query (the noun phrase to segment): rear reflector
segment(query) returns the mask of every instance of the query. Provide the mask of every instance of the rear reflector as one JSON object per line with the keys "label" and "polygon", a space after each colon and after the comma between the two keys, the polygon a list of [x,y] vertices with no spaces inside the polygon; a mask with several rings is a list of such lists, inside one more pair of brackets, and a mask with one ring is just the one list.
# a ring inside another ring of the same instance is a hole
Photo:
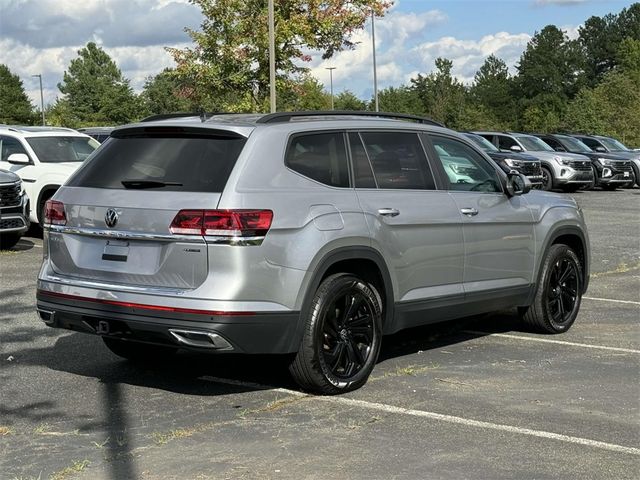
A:
{"label": "rear reflector", "polygon": [[55,297],[75,301],[82,301],[115,306],[146,310],[193,314],[216,316],[248,316],[255,315],[255,312],[235,311],[236,312],[205,310],[186,308],[165,306],[144,304],[103,299],[98,299],[42,290],[37,290],[37,295]]}
{"label": "rear reflector", "polygon": [[265,236],[272,223],[273,214],[272,210],[180,210],[169,227],[172,234],[246,237]]}
{"label": "rear reflector", "polygon": [[67,221],[63,203],[58,201],[52,200],[48,200],[45,204],[44,213],[44,225],[66,225]]}

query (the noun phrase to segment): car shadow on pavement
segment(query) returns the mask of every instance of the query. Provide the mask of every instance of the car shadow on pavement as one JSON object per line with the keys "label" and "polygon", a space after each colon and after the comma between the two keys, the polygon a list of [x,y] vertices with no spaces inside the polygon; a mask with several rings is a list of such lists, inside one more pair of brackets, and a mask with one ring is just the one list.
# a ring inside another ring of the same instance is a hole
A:
{"label": "car shadow on pavement", "polygon": [[[278,388],[298,389],[286,369],[292,356],[256,355],[207,355],[182,352],[170,358],[154,359],[144,363],[132,363],[113,355],[102,343],[100,338],[79,333],[61,335],[52,346],[29,347],[12,351],[5,349],[4,354],[14,356],[19,366],[38,366],[57,371],[97,379],[100,387],[95,394],[77,392],[89,401],[95,401],[101,408],[93,415],[80,415],[66,408],[62,399],[52,398],[46,401],[36,401],[18,406],[0,406],[0,414],[4,424],[10,425],[21,420],[36,424],[44,421],[71,423],[79,432],[97,434],[105,439],[105,458],[110,478],[115,479],[138,478],[133,450],[135,429],[132,425],[128,386],[136,386],[186,395],[203,396],[218,396]],[[486,333],[469,333],[469,330],[481,330],[487,333],[513,331],[517,324],[513,313],[506,312],[496,315],[476,317],[411,329],[384,338],[379,362],[470,340]],[[42,328],[33,331],[13,332],[13,342],[29,345],[29,335],[42,336]],[[0,367],[0,380],[8,376],[15,363],[1,362]]]}
{"label": "car shadow on pavement", "polygon": [[514,311],[504,311],[463,318],[404,330],[384,338],[378,363],[395,358],[436,349],[461,343],[495,333],[518,332],[525,332],[530,331],[519,320],[518,314]]}

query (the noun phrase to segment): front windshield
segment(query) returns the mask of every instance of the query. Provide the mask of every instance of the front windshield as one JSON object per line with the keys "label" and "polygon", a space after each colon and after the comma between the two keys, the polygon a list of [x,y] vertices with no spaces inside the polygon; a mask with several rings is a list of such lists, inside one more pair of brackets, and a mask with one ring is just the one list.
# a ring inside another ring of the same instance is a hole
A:
{"label": "front windshield", "polygon": [[49,137],[32,137],[26,139],[29,144],[37,156],[40,162],[47,163],[80,162],[87,158],[100,144],[94,139],[90,137],[70,136],[51,136]]}
{"label": "front windshield", "polygon": [[598,138],[601,143],[604,144],[607,149],[607,150],[614,151],[629,151],[629,150],[625,145],[618,141],[612,138]]}
{"label": "front windshield", "polygon": [[499,151],[499,149],[493,145],[493,144],[483,137],[478,135],[472,134],[464,134],[464,135],[483,150],[486,152],[492,152]]}
{"label": "front windshield", "polygon": [[519,135],[515,138],[524,146],[525,150],[530,151],[554,151],[550,146],[540,139],[536,137],[528,135]]}
{"label": "front windshield", "polygon": [[592,152],[592,150],[585,144],[581,141],[575,138],[566,136],[557,136],[558,141],[564,146],[566,150],[570,151],[581,152]]}

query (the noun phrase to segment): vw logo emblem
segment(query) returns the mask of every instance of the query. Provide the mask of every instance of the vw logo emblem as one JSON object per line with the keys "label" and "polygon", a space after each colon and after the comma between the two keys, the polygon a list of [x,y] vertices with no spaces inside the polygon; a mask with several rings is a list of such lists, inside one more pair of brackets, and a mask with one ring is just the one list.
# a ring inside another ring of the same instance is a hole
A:
{"label": "vw logo emblem", "polygon": [[106,211],[105,218],[105,224],[110,228],[112,228],[116,226],[118,221],[118,213],[115,209],[111,208],[110,208]]}

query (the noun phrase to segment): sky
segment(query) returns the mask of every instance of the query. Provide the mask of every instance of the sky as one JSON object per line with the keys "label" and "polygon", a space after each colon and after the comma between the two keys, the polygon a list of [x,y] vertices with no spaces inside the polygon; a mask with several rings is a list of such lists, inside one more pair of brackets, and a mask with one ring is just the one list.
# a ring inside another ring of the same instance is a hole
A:
{"label": "sky", "polygon": [[[184,27],[198,29],[202,21],[200,9],[185,0],[0,0],[0,62],[20,77],[33,105],[40,106],[39,80],[33,74],[42,74],[45,106],[61,95],[57,87],[70,62],[87,42],[94,41],[114,59],[136,92],[140,92],[147,77],[157,74],[164,68],[173,66],[173,60],[164,47],[183,48],[192,45]],[[435,58],[442,56],[453,60],[453,75],[468,84],[487,56],[493,54],[503,59],[513,72],[521,54],[534,33],[549,24],[559,25],[571,37],[577,36],[579,26],[590,16],[617,12],[630,5],[630,1],[606,0],[397,0],[386,16],[375,20],[377,72],[379,89],[404,84],[419,73],[427,74],[433,70]],[[356,49],[340,52],[326,61],[318,53],[312,54],[311,73],[330,89],[329,67],[333,67],[333,89],[336,94],[348,89],[362,99],[371,99],[373,90],[372,45],[371,26],[369,21],[363,30],[354,35]]]}

